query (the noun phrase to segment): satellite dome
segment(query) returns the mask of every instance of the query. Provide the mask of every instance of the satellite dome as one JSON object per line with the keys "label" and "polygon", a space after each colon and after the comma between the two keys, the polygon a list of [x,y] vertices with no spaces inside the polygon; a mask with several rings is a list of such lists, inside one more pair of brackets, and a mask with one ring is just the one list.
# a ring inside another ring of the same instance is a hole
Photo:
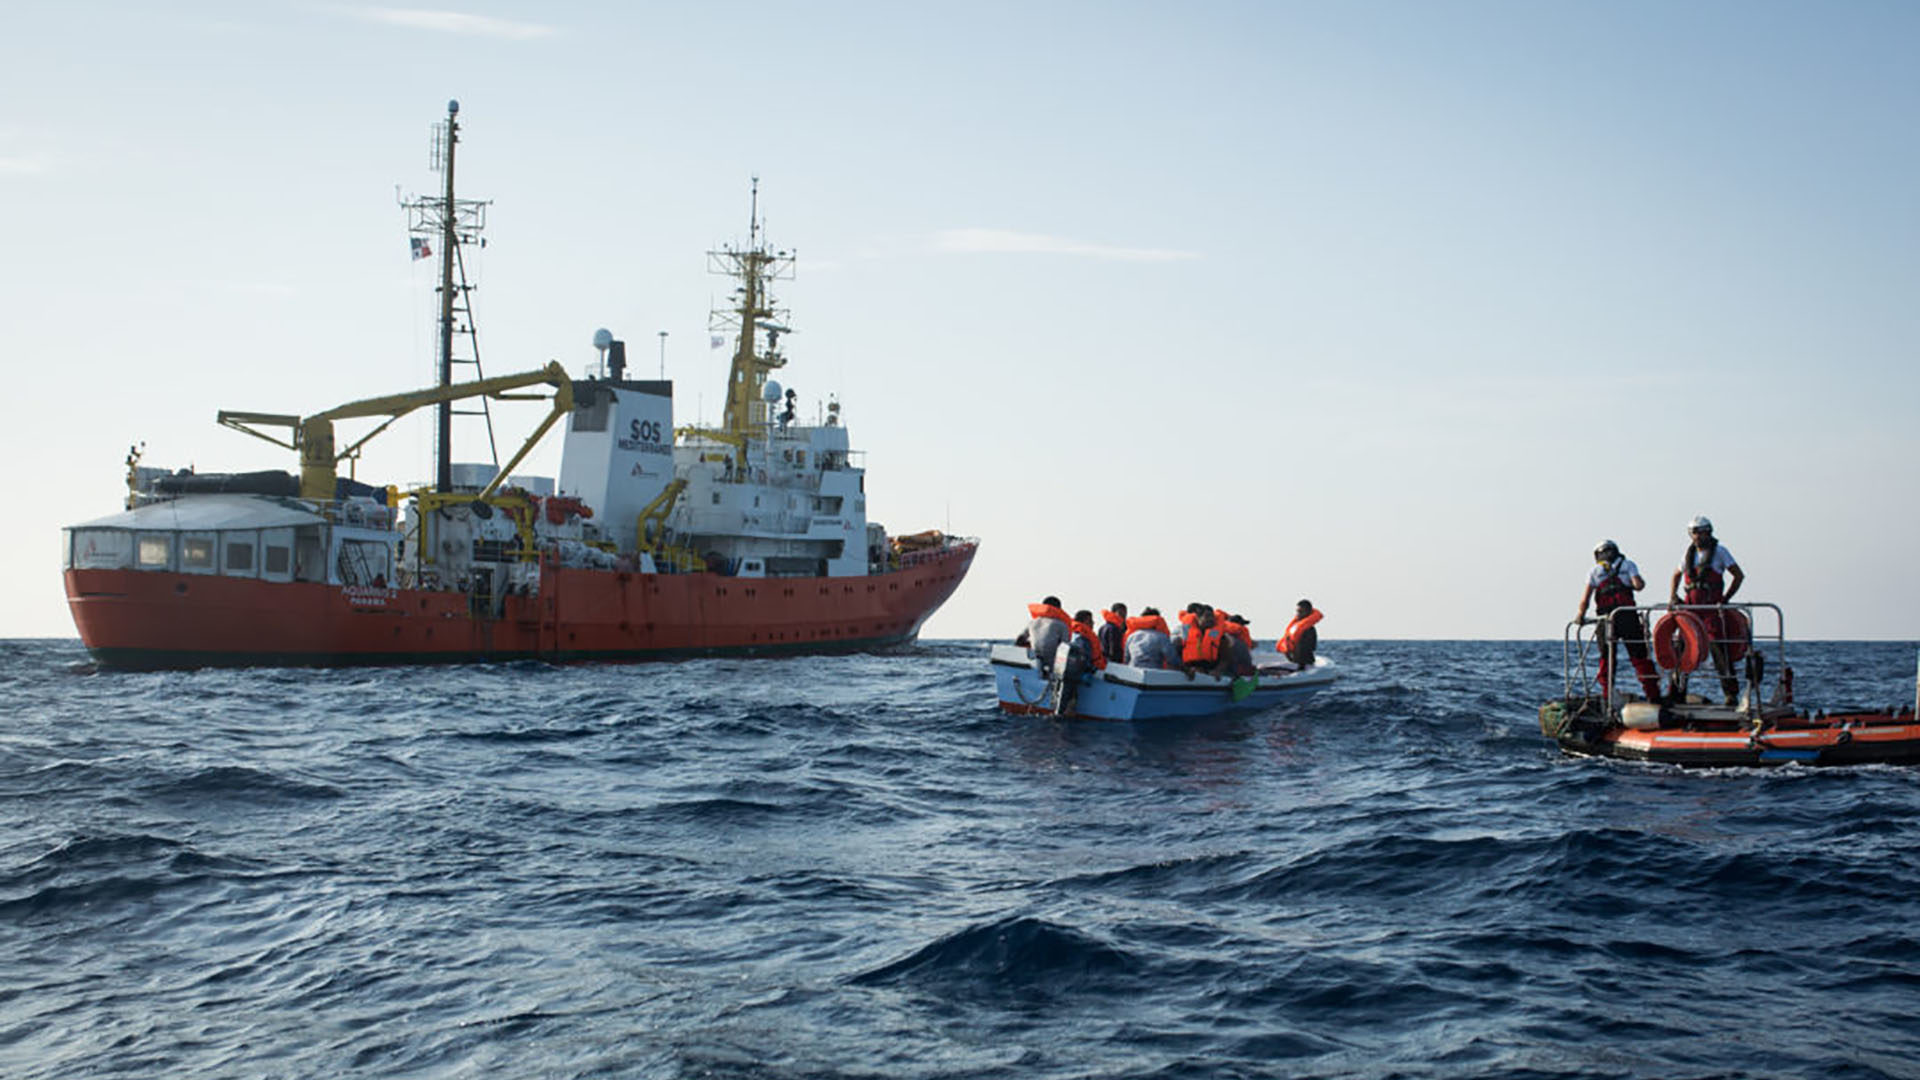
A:
{"label": "satellite dome", "polygon": [[762,396],[764,401],[771,403],[780,401],[782,397],[782,390],[778,381],[770,380],[765,384]]}
{"label": "satellite dome", "polygon": [[605,328],[600,328],[594,332],[592,341],[595,348],[603,350],[609,347],[615,341],[611,331]]}

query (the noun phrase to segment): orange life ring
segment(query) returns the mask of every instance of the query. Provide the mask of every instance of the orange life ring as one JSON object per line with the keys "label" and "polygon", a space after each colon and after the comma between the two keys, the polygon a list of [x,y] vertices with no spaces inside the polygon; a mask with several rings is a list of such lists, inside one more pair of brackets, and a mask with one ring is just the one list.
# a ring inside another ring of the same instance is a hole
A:
{"label": "orange life ring", "polygon": [[1703,621],[1692,612],[1667,612],[1657,622],[1653,631],[1655,660],[1662,669],[1689,673],[1697,668],[1708,652],[1708,631]]}

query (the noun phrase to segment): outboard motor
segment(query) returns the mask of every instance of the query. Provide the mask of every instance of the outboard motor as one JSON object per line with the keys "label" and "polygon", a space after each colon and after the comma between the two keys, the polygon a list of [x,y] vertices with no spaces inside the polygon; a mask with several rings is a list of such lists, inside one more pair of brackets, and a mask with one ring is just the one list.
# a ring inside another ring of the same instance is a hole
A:
{"label": "outboard motor", "polygon": [[1054,675],[1049,681],[1050,701],[1054,715],[1071,715],[1075,710],[1079,689],[1090,670],[1090,651],[1080,639],[1076,638],[1057,647],[1053,667]]}

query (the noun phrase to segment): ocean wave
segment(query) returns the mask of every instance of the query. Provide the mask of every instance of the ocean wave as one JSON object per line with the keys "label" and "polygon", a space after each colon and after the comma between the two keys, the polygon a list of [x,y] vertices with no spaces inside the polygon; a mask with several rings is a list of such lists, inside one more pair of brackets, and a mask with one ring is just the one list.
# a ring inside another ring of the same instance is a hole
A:
{"label": "ocean wave", "polygon": [[850,984],[866,986],[904,986],[927,992],[979,994],[1061,993],[1087,987],[1113,992],[1116,980],[1127,981],[1144,967],[1141,961],[1099,937],[1034,916],[1012,916],[964,928],[938,939],[897,960],[849,978]]}
{"label": "ocean wave", "polygon": [[[74,678],[72,642],[0,650],[17,705],[0,748],[0,798],[12,830],[0,849],[0,937],[0,1073],[12,1077],[404,1074],[1019,1077],[1899,1076],[1920,1053],[1908,1016],[1920,976],[1912,917],[1920,908],[1920,851],[1906,825],[1920,809],[1913,769],[1701,771],[1564,757],[1538,733],[1533,700],[1559,691],[1558,643],[1329,643],[1343,682],[1303,708],[1188,722],[1092,724],[998,713],[981,643],[960,641],[878,656],[628,665],[467,664],[394,688],[403,669],[230,671]],[[1879,700],[1912,683],[1912,649],[1815,645],[1795,653],[1800,686],[1844,700]]]}

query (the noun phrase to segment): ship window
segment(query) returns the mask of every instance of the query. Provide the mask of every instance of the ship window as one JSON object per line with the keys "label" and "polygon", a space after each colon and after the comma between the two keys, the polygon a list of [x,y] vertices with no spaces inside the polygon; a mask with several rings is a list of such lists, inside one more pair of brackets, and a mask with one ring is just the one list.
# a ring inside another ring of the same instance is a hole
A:
{"label": "ship window", "polygon": [[[126,567],[134,561],[135,546],[133,534],[122,530],[74,530],[70,552],[72,566],[79,569],[117,569]],[[165,554],[163,549],[160,565],[165,564]]]}
{"label": "ship window", "polygon": [[266,548],[263,566],[267,573],[274,574],[284,574],[288,571],[291,560],[291,547],[270,545]]}
{"label": "ship window", "polygon": [[711,501],[713,505],[719,505],[721,501],[721,495],[718,490],[714,490],[711,494]]}
{"label": "ship window", "polygon": [[164,534],[146,534],[139,537],[137,552],[137,561],[140,568],[153,569],[167,569],[171,563],[171,538]]}
{"label": "ship window", "polygon": [[181,544],[181,569],[186,570],[211,571],[215,564],[215,540],[209,536],[183,536]]}
{"label": "ship window", "polygon": [[229,575],[252,576],[255,570],[255,541],[252,533],[225,538],[223,571]]}
{"label": "ship window", "polygon": [[577,432],[599,432],[607,430],[611,399],[612,394],[595,394],[591,401],[578,404],[571,416],[571,430]]}
{"label": "ship window", "polygon": [[320,529],[316,526],[301,526],[295,531],[294,576],[297,581],[327,581],[326,561],[321,542]]}

